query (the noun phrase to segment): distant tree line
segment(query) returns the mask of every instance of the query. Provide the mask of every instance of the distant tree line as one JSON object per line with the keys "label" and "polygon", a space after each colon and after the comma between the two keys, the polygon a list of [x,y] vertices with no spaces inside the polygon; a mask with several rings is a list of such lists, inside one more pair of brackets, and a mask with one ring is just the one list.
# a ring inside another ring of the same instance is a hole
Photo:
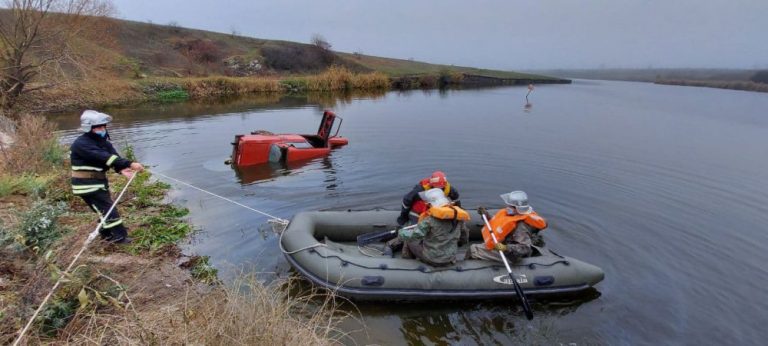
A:
{"label": "distant tree line", "polygon": [[752,81],[757,83],[761,83],[768,84],[768,70],[760,70],[755,73],[750,79]]}

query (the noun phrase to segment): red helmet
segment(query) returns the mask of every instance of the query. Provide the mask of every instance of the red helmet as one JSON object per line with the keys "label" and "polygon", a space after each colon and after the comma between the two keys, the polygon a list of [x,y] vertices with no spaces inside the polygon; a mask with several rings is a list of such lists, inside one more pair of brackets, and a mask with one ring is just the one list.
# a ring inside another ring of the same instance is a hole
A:
{"label": "red helmet", "polygon": [[442,171],[435,171],[431,176],[428,181],[430,185],[431,186],[437,188],[443,188],[445,187],[447,183],[447,179],[445,175]]}

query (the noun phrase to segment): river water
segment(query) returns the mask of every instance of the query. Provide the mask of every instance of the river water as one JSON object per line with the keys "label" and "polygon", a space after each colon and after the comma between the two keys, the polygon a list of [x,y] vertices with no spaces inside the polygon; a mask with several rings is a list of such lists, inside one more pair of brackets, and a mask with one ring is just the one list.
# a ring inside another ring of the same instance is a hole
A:
{"label": "river water", "polygon": [[[420,304],[361,304],[359,308],[368,330],[351,333],[355,342],[364,344],[451,343],[467,344],[510,343],[642,344],[651,343],[694,344],[756,344],[768,341],[768,289],[768,226],[768,94],[623,82],[577,81],[571,85],[541,85],[530,95],[531,108],[524,107],[526,88],[508,87],[469,90],[392,92],[373,96],[248,98],[216,103],[188,103],[109,110],[116,118],[110,133],[118,147],[131,142],[140,160],[163,173],[279,217],[288,218],[301,210],[399,208],[401,198],[417,181],[439,168],[460,192],[463,206],[501,206],[499,194],[515,190],[526,190],[533,207],[551,223],[544,234],[551,249],[602,267],[607,275],[594,292],[567,300],[534,302],[535,320],[527,323],[515,302],[456,302]],[[242,269],[288,275],[291,271],[263,217],[178,184],[171,198],[191,210],[191,221],[201,229],[186,251],[209,256],[225,278]],[[234,135],[258,129],[294,133],[315,133],[323,108],[331,108],[344,119],[340,134],[349,138],[350,145],[334,151],[330,157],[295,166],[236,173],[226,164]],[[67,141],[76,136],[77,115],[54,115]],[[348,322],[343,328],[358,329],[357,322]]]}

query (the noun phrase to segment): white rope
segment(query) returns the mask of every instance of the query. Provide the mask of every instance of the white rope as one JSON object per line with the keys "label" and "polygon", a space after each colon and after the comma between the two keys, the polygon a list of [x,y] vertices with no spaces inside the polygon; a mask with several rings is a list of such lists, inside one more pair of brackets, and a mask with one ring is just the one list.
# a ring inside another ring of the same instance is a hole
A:
{"label": "white rope", "polygon": [[287,254],[293,254],[309,249],[320,247],[327,247],[327,245],[323,243],[318,243],[307,246],[296,250],[290,251],[285,250],[283,246],[282,239],[285,232],[281,232],[280,234],[279,241],[279,246],[282,253]]}
{"label": "white rope", "polygon": [[152,171],[152,173],[161,176],[197,190],[229,202],[247,209],[260,214],[268,217],[283,225],[287,225],[289,222],[288,220],[282,219],[264,212],[258,210],[242,204],[228,198],[224,197],[203,189],[169,176],[163,174],[158,172]]}
{"label": "white rope", "polygon": [[[92,241],[97,236],[99,229],[103,226],[107,219],[107,217],[100,217],[100,221],[96,228],[92,231],[86,239],[82,247],[65,270],[61,274],[52,288],[31,317],[25,326],[20,332],[16,340],[14,341],[13,346],[17,346],[37,316],[60,284],[62,280],[68,273]],[[105,215],[110,215],[113,210],[127,189],[138,173],[134,173],[128,181]]]}
{"label": "white rope", "polygon": [[[368,244],[361,247],[360,245],[357,246],[359,251],[359,252],[368,257],[381,257],[384,253],[384,251],[378,249],[373,247]],[[377,252],[379,253],[375,255],[373,255],[364,251],[363,249],[373,250]]]}

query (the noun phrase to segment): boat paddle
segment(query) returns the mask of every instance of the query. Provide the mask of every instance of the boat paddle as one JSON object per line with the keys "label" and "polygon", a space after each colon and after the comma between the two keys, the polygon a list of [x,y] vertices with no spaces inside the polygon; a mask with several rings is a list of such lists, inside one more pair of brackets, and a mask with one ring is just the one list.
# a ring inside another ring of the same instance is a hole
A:
{"label": "boat paddle", "polygon": [[[504,264],[513,283],[516,293],[519,298],[521,302],[522,307],[528,320],[533,320],[533,314],[528,301],[521,287],[515,278],[504,254],[502,250],[498,250],[500,256]],[[494,244],[498,244],[498,240],[497,240],[493,230],[485,214],[478,211],[478,212],[482,217],[485,224],[488,229],[494,243]]]}
{"label": "boat paddle", "polygon": [[[386,231],[362,234],[357,237],[357,242],[358,246],[363,246],[372,243],[380,241],[384,241],[390,239],[394,236],[396,236],[398,229]],[[417,224],[401,228],[399,229],[409,229],[413,228],[417,226]]]}

